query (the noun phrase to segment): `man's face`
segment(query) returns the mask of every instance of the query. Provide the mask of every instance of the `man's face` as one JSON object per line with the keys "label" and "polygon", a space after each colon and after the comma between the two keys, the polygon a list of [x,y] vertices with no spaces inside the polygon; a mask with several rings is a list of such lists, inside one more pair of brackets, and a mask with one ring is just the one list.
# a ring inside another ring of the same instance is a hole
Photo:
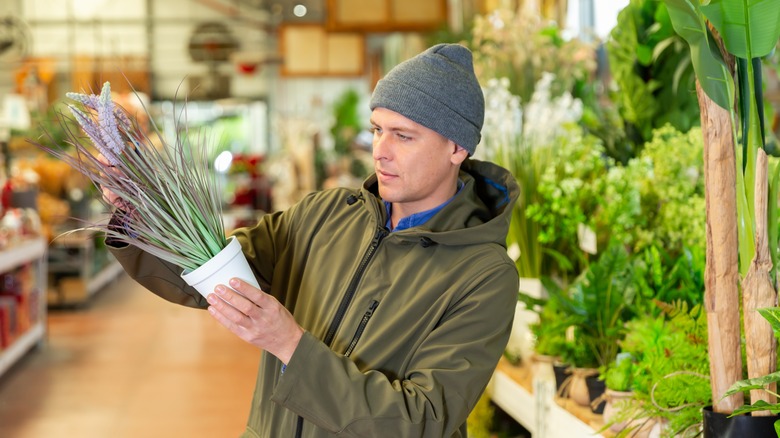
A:
{"label": "man's face", "polygon": [[401,217],[433,208],[445,202],[454,194],[459,166],[467,157],[468,153],[453,142],[434,131],[423,126],[393,111],[383,108],[377,108],[372,111],[371,121],[373,133],[373,156],[379,187],[379,193],[383,200],[393,203],[393,212]]}

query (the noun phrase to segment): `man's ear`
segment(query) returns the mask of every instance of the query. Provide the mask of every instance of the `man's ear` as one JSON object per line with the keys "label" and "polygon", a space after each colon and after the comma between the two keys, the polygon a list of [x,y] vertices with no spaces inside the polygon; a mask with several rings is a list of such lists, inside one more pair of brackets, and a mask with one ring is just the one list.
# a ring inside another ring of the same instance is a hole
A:
{"label": "man's ear", "polygon": [[468,158],[468,151],[464,148],[456,144],[450,140],[451,146],[453,146],[453,153],[451,157],[451,161],[453,165],[459,165]]}

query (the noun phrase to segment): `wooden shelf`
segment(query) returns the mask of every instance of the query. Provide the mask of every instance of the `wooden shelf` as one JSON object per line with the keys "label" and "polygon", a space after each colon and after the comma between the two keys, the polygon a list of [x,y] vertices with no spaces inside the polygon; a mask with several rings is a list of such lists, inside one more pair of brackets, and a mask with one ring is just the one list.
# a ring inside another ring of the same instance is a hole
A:
{"label": "wooden shelf", "polygon": [[602,427],[601,416],[593,413],[588,409],[575,405],[571,400],[555,398],[555,382],[548,379],[534,378],[531,367],[515,367],[502,358],[487,389],[492,401],[531,433],[534,438],[589,438],[600,437],[605,438],[610,435],[596,433]]}

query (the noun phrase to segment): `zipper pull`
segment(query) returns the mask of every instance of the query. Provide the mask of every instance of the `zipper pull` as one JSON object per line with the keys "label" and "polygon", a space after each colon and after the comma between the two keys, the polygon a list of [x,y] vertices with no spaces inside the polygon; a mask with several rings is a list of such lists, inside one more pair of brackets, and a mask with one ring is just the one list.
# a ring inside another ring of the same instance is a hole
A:
{"label": "zipper pull", "polygon": [[372,300],[369,307],[365,313],[363,318],[364,320],[370,318],[377,307],[378,307],[379,303],[377,300]]}

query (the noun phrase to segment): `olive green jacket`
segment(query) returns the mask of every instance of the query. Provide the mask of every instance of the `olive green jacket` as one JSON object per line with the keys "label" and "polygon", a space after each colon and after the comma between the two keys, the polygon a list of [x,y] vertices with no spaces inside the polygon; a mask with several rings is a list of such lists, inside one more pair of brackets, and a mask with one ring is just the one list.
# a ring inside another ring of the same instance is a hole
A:
{"label": "olive green jacket", "polygon": [[[390,233],[385,228],[387,213],[377,196],[375,175],[368,179],[361,190],[335,189],[312,194],[288,210],[263,216],[255,226],[235,231],[263,289],[284,304],[306,331],[284,372],[281,363],[268,353],[263,355],[245,437],[294,438],[298,428],[301,437],[466,437],[466,419],[490,378],[509,337],[518,288],[518,276],[514,263],[507,257],[505,241],[513,204],[520,190],[509,172],[489,163],[469,159],[462,167],[460,179],[466,184],[452,201],[422,226]],[[130,275],[154,293],[170,301],[194,307],[208,306],[203,298],[180,279],[180,270],[131,247],[111,250]]]}

